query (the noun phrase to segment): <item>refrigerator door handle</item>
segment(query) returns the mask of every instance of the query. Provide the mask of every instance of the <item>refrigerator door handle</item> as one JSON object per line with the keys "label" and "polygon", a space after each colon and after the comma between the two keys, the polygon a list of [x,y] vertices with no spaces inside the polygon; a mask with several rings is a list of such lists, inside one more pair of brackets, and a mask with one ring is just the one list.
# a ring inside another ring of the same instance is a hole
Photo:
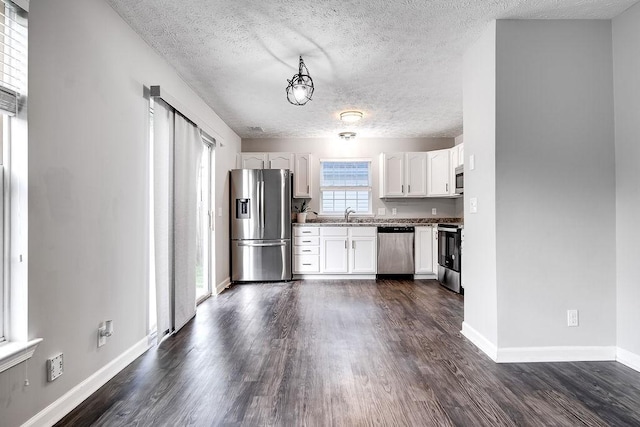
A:
{"label": "refrigerator door handle", "polygon": [[265,227],[265,208],[264,204],[265,202],[264,193],[265,195],[264,188],[264,180],[260,181],[260,204],[261,208],[260,221],[260,227],[264,229]]}
{"label": "refrigerator door handle", "polygon": [[286,242],[263,243],[248,243],[240,242],[236,245],[240,246],[249,247],[270,247],[285,246]]}

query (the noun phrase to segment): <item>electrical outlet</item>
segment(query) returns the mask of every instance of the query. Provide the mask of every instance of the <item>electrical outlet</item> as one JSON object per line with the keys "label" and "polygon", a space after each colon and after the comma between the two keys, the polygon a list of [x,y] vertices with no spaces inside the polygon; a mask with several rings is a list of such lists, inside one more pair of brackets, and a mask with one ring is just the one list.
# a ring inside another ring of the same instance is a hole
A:
{"label": "electrical outlet", "polygon": [[218,217],[222,217],[223,216],[223,212],[222,208],[218,208]]}
{"label": "electrical outlet", "polygon": [[51,358],[47,359],[47,380],[50,382],[61,376],[63,373],[63,354],[61,353]]}
{"label": "electrical outlet", "polygon": [[397,215],[397,208],[392,208],[392,214],[393,216]]}
{"label": "electrical outlet", "polygon": [[378,216],[385,216],[386,214],[386,210],[383,206],[382,208],[378,208],[377,212],[378,214]]}
{"label": "electrical outlet", "polygon": [[567,310],[567,326],[571,327],[575,327],[579,326],[579,319],[578,310],[574,309],[569,309],[571,310]]}
{"label": "electrical outlet", "polygon": [[432,208],[432,212],[431,210],[432,215],[437,215],[437,208]]}

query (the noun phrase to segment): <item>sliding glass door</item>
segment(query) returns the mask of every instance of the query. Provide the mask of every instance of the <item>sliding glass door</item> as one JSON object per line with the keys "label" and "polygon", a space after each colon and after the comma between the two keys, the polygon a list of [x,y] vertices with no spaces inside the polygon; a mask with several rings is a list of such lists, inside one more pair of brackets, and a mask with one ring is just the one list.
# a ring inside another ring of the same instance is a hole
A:
{"label": "sliding glass door", "polygon": [[212,160],[213,146],[207,141],[203,139],[202,153],[197,182],[197,201],[198,205],[197,214],[196,261],[196,302],[200,302],[211,294],[211,242],[213,217],[211,211],[211,194]]}

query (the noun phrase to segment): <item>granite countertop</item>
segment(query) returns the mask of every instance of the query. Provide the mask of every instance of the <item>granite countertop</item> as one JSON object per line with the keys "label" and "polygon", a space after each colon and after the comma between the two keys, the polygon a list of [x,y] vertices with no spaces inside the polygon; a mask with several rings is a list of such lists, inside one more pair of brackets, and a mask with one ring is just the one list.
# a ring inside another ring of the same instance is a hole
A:
{"label": "granite countertop", "polygon": [[463,224],[463,218],[351,218],[348,223],[342,218],[316,218],[308,220],[304,223],[293,222],[293,226],[380,226],[389,225],[412,226],[420,226],[438,224],[440,223]]}

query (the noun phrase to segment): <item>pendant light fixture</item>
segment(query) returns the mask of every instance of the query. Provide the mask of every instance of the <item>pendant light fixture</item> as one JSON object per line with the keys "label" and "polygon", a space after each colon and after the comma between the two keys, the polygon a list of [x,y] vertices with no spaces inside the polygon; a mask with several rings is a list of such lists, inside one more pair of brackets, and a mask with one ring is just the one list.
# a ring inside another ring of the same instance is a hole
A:
{"label": "pendant light fixture", "polygon": [[294,105],[305,105],[312,97],[314,91],[314,87],[312,79],[309,74],[308,70],[301,56],[299,57],[299,72],[293,76],[291,80],[287,80],[289,84],[286,89],[287,98],[290,103]]}

